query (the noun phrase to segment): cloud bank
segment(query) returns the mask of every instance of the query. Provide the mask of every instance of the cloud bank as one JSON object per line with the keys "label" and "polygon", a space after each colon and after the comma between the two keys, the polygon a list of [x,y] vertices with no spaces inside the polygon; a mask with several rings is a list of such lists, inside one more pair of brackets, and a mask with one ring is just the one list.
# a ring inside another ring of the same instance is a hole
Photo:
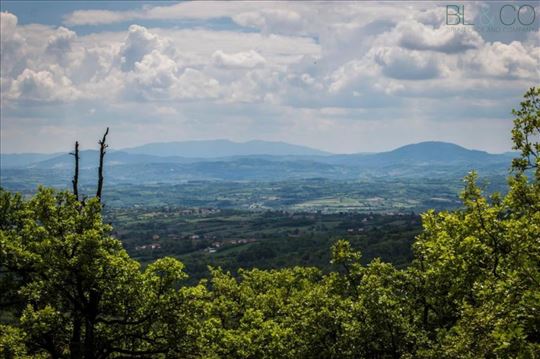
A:
{"label": "cloud bank", "polygon": [[[37,24],[20,24],[16,13],[1,12],[1,50],[2,152],[53,150],[64,148],[80,133],[97,134],[106,123],[122,134],[117,137],[117,146],[128,146],[151,141],[227,137],[236,140],[258,138],[283,140],[337,152],[347,152],[384,150],[413,141],[436,139],[497,151],[508,150],[509,111],[527,87],[537,85],[540,78],[540,37],[538,28],[510,39],[495,40],[473,27],[459,30],[445,24],[444,7],[437,3],[392,4],[312,3],[185,2],[162,6],[147,6],[126,11],[80,10],[65,14],[63,23],[56,26]],[[30,146],[30,133],[50,136]],[[217,29],[213,25],[226,19],[231,24]],[[101,27],[112,24],[121,30],[105,31]],[[171,21],[189,21],[185,26],[171,26]],[[483,4],[469,4],[474,15]],[[91,31],[79,32],[81,26],[91,27]]]}

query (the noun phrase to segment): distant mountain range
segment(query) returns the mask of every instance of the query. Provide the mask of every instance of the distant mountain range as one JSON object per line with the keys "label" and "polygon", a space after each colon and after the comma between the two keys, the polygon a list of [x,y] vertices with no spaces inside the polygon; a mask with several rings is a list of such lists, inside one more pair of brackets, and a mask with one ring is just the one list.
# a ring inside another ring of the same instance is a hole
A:
{"label": "distant mountain range", "polygon": [[21,153],[19,154],[0,154],[0,168],[20,168],[32,165],[32,164],[47,160],[61,155],[61,153],[46,154],[34,153]]}
{"label": "distant mountain range", "polygon": [[346,155],[337,155],[331,156],[330,160],[334,163],[350,165],[383,167],[393,165],[404,165],[415,166],[432,165],[446,166],[470,164],[475,164],[481,166],[494,163],[503,163],[508,164],[509,158],[513,157],[512,153],[498,154],[493,154],[483,151],[467,149],[458,145],[451,143],[431,141],[411,144],[400,147],[392,151],[360,155],[356,154]]}
{"label": "distant mountain range", "polygon": [[329,153],[308,147],[290,144],[282,142],[275,142],[255,140],[242,143],[235,142],[228,140],[205,140],[200,141],[194,141],[155,143],[146,144],[141,146],[123,149],[123,152],[134,154],[141,154],[157,156],[176,156],[194,158],[209,158],[239,156],[254,155],[269,155],[276,156],[299,155],[329,155]]}
{"label": "distant mountain range", "polygon": [[[484,174],[506,174],[513,154],[492,154],[482,151],[467,149],[452,143],[438,142],[425,142],[403,146],[392,151],[369,154],[332,154],[306,147],[277,142],[254,141],[239,143],[223,140],[147,144],[143,146],[108,152],[106,158],[106,169],[109,183],[175,183],[188,180],[218,180],[241,181],[261,180],[266,181],[308,178],[351,179],[386,176],[419,177],[431,178],[448,176],[461,177],[474,168]],[[2,186],[13,185],[24,182],[28,185],[68,183],[73,169],[73,156],[65,154],[1,154]],[[81,182],[92,182],[98,162],[98,152],[94,150],[81,151]]]}

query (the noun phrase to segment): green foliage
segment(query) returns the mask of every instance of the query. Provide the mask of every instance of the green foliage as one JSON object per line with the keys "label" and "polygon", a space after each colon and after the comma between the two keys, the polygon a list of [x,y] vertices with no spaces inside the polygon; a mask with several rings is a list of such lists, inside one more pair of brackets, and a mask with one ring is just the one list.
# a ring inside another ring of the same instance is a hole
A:
{"label": "green foliage", "polygon": [[536,169],[535,173],[537,182],[540,178],[540,88],[531,87],[526,93],[520,109],[511,111],[515,117],[512,133],[512,139],[514,143],[513,149],[520,151],[520,158],[513,160],[513,168],[521,172],[532,168]]}
{"label": "green foliage", "polygon": [[[526,94],[520,110],[513,113],[517,116],[512,134],[516,149],[521,150],[520,157],[513,161],[514,177],[509,180],[509,193],[502,198],[497,193],[486,199],[476,182],[476,173],[471,173],[465,180],[466,184],[462,196],[464,208],[458,211],[435,213],[431,211],[423,215],[424,230],[415,244],[416,258],[410,270],[420,282],[420,297],[417,302],[424,307],[424,325],[431,332],[436,355],[455,357],[533,357],[540,353],[540,231],[540,183],[538,175],[538,142],[532,144],[531,139],[538,134],[538,126],[540,119],[538,89],[531,88]],[[529,182],[525,174],[531,167],[536,169],[534,178]]]}
{"label": "green foliage", "polygon": [[[515,192],[519,187],[512,187],[508,196],[501,200],[496,196],[489,200],[483,196],[475,183],[475,175],[471,174],[467,179],[466,188],[462,195],[464,206],[463,210],[447,213],[428,213],[424,215],[424,231],[415,244],[418,259],[413,264],[413,269],[423,284],[421,302],[426,311],[425,322],[426,327],[437,334],[441,352],[454,357],[486,357],[494,354],[500,357],[514,357],[540,351],[538,340],[540,336],[539,286],[540,280],[540,212],[532,206],[516,200]],[[537,192],[535,201],[540,202],[537,182],[527,185],[529,190]]]}
{"label": "green foliage", "polygon": [[[461,209],[449,212],[429,211],[423,215],[423,230],[414,244],[415,259],[407,269],[399,269],[376,258],[366,265],[360,263],[361,256],[348,241],[338,240],[331,249],[334,270],[326,274],[317,268],[295,267],[276,270],[240,270],[237,277],[220,268],[211,268],[210,278],[192,286],[185,285],[184,265],[174,258],[162,258],[143,268],[126,253],[120,241],[110,236],[110,226],[103,224],[100,203],[94,198],[82,204],[71,194],[42,188],[30,201],[0,189],[0,276],[1,294],[0,356],[7,358],[43,357],[62,358],[113,358],[117,357],[172,358],[532,358],[540,356],[540,184],[538,178],[538,160],[532,161],[539,144],[529,142],[538,127],[538,113],[529,109],[537,105],[538,90],[531,89],[517,114],[513,136],[521,157],[514,162],[514,176],[510,178],[508,194],[485,196],[473,171],[465,180]],[[527,176],[531,168],[536,171],[532,179]]]}
{"label": "green foliage", "polygon": [[24,332],[20,328],[8,325],[0,324],[0,357],[8,359],[15,358],[19,358],[23,359],[30,358],[32,357],[28,355],[28,352],[24,342]]}
{"label": "green foliage", "polygon": [[112,353],[165,352],[177,349],[166,339],[162,339],[163,333],[170,329],[154,324],[167,319],[173,302],[182,300],[187,293],[176,289],[180,280],[184,279],[183,265],[175,259],[167,258],[158,261],[141,272],[139,263],[129,258],[119,241],[109,236],[110,226],[102,224],[101,207],[97,199],[88,200],[83,206],[72,194],[44,189],[40,189],[35,197],[25,203],[19,196],[1,191],[2,207],[0,222],[0,256],[2,271],[2,282],[6,295],[2,295],[3,311],[20,320],[11,323],[24,331],[26,346],[31,354],[47,353],[54,357],[63,357],[69,352],[75,356],[93,357]]}

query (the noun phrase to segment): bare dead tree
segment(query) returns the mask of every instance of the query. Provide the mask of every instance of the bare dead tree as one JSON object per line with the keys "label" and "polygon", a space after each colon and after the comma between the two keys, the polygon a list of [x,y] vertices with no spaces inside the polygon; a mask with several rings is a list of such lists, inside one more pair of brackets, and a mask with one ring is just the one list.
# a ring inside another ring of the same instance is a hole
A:
{"label": "bare dead tree", "polygon": [[79,200],[78,193],[78,188],[79,168],[79,162],[80,158],[79,153],[79,143],[77,140],[75,143],[75,151],[69,154],[74,156],[75,160],[75,165],[74,176],[72,181],[73,187],[73,192],[77,200]]}
{"label": "bare dead tree", "polygon": [[100,146],[99,169],[98,167],[98,185],[96,195],[96,196],[100,202],[101,201],[103,182],[103,175],[104,157],[106,153],[106,149],[108,146],[106,143],[106,138],[108,134],[109,130],[108,126],[106,130],[106,131],[103,136],[103,137],[98,143]]}

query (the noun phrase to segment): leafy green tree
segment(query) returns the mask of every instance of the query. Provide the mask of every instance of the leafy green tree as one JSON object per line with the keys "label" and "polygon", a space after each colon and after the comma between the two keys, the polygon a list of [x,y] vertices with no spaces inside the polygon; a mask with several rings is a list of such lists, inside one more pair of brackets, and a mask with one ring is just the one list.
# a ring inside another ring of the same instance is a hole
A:
{"label": "leafy green tree", "polygon": [[[513,161],[513,176],[509,181],[509,193],[503,197],[498,194],[486,197],[476,183],[476,174],[472,173],[465,179],[466,185],[461,197],[465,208],[456,211],[437,213],[430,211],[423,215],[424,230],[415,243],[416,258],[409,272],[417,279],[416,302],[423,310],[423,323],[433,342],[433,355],[464,358],[491,357],[533,357],[540,354],[540,228],[540,189],[538,159],[539,143],[531,140],[539,135],[540,112],[539,89],[532,88],[526,94],[520,110],[512,112],[517,116],[512,134],[516,150],[520,150],[520,157]],[[532,169],[534,173],[531,179],[526,176]]]}
{"label": "leafy green tree", "polygon": [[519,110],[513,110],[512,113],[515,117],[514,123],[514,127],[512,131],[512,139],[514,143],[513,149],[520,151],[520,157],[513,160],[513,167],[519,173],[529,169],[536,169],[535,173],[537,182],[539,180],[540,156],[540,88],[531,87],[524,95],[524,101],[521,102]]}
{"label": "leafy green tree", "polygon": [[175,352],[191,352],[196,341],[189,340],[187,325],[194,321],[188,318],[198,312],[193,299],[204,294],[204,287],[177,289],[179,282],[186,277],[181,263],[171,258],[158,260],[142,271],[139,263],[129,258],[119,241],[109,236],[110,226],[103,224],[101,216],[101,205],[97,199],[88,200],[83,206],[72,194],[41,188],[33,199],[26,202],[16,195],[0,190],[2,205],[0,221],[0,257],[3,285],[7,290],[6,300],[2,295],[2,302],[15,318],[19,318],[20,329],[4,327],[6,332],[22,336],[30,354],[46,354],[54,358],[70,357],[77,358],[103,358],[118,354],[141,355]]}

